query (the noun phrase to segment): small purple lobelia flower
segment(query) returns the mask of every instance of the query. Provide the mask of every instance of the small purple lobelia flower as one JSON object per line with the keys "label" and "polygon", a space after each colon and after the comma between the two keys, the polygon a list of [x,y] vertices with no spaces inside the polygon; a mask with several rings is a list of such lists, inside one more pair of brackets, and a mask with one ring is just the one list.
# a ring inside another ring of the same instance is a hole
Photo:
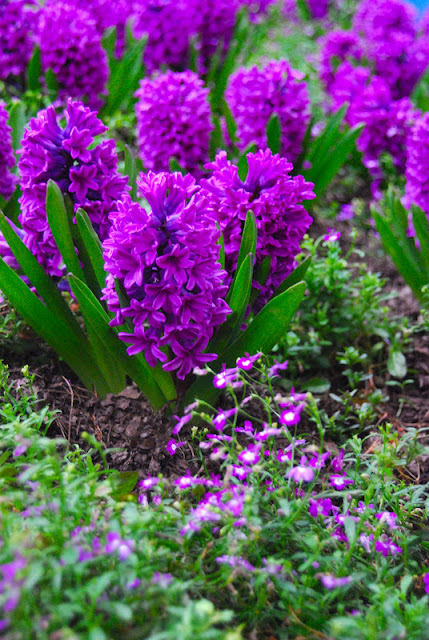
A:
{"label": "small purple lobelia flower", "polygon": [[237,125],[237,133],[240,149],[244,150],[252,143],[256,144],[259,149],[266,149],[268,144],[266,131],[267,125],[272,115],[277,115],[280,121],[281,129],[281,154],[293,163],[301,153],[303,139],[310,120],[310,101],[306,83],[302,81],[305,75],[293,69],[286,60],[272,60],[264,68],[259,69],[255,66],[249,69],[240,69],[230,77],[225,96]]}
{"label": "small purple lobelia flower", "polygon": [[413,204],[419,206],[429,217],[429,177],[428,173],[429,161],[429,113],[425,113],[416,122],[408,138],[407,145],[407,153],[405,174],[406,178],[405,195],[405,203],[408,208]]}
{"label": "small purple lobelia flower", "polygon": [[388,85],[382,78],[374,76],[367,87],[362,90],[354,99],[348,111],[347,118],[350,124],[366,123],[357,143],[358,148],[363,154],[363,162],[375,178],[381,178],[380,158],[381,154],[386,153],[390,154],[394,164],[400,173],[404,173],[406,157],[406,144],[411,128],[417,118],[418,113],[408,98],[394,100]]}
{"label": "small purple lobelia flower", "polygon": [[207,162],[209,155],[210,133],[213,127],[208,99],[208,89],[204,88],[202,80],[194,73],[190,71],[179,73],[170,71],[150,79],[141,80],[140,88],[135,94],[138,99],[136,108],[138,141],[142,160],[146,168],[155,171],[168,171],[170,159],[174,158],[180,166],[191,172],[198,172],[199,166]]}
{"label": "small purple lobelia flower", "polygon": [[338,30],[334,30],[326,33],[320,41],[321,50],[320,53],[320,78],[326,89],[328,89],[334,81],[336,71],[339,65],[347,60],[352,62],[361,60],[364,54],[362,43],[358,35],[352,31]]}
{"label": "small purple lobelia flower", "polygon": [[107,130],[95,113],[81,103],[69,100],[64,113],[65,125],[60,127],[61,122],[52,105],[31,120],[24,134],[19,165],[22,193],[20,200],[21,212],[19,219],[25,234],[24,241],[50,275],[63,276],[62,260],[48,224],[45,206],[47,183],[50,178],[57,183],[63,194],[71,199],[75,211],[80,207],[85,209],[102,241],[106,236],[110,226],[108,215],[115,201],[127,191],[127,178],[120,175],[117,170],[117,159],[114,140],[103,141],[94,146],[94,138]]}
{"label": "small purple lobelia flower", "polygon": [[144,63],[149,75],[164,66],[168,66],[176,71],[182,71],[188,68],[190,52],[189,48],[191,36],[196,34],[200,18],[189,0],[134,0],[133,10],[134,22],[133,27],[135,38],[141,38],[147,35],[148,39],[144,55]]}
{"label": "small purple lobelia flower", "polygon": [[325,574],[320,577],[322,583],[324,587],[328,589],[332,589],[340,587],[349,584],[351,580],[351,576],[340,577],[336,577],[329,574]]}
{"label": "small purple lobelia flower", "polygon": [[300,243],[312,221],[302,204],[303,200],[314,199],[313,184],[305,181],[301,175],[290,177],[292,165],[284,159],[268,150],[247,154],[248,172],[246,179],[242,181],[238,174],[238,168],[228,161],[224,151],[220,152],[213,163],[205,166],[212,171],[212,177],[201,180],[202,193],[207,199],[206,213],[208,224],[216,222],[223,234],[225,251],[225,261],[229,283],[236,268],[244,222],[248,211],[252,210],[255,215],[258,235],[255,263],[256,267],[269,257],[271,261],[270,273],[263,288],[255,281],[253,285],[262,290],[256,304],[258,309],[268,300],[277,286],[286,278],[296,265],[295,257],[300,252]]}
{"label": "small purple lobelia flower", "polygon": [[0,196],[8,200],[14,192],[18,179],[11,171],[10,171],[15,164],[15,159],[12,148],[12,142],[11,129],[8,123],[8,114],[5,103],[0,100]]}
{"label": "small purple lobelia flower", "polygon": [[25,72],[35,44],[35,35],[37,19],[38,4],[31,0],[3,0],[0,4],[0,80],[5,81],[20,76]]}
{"label": "small purple lobelia flower", "polygon": [[[178,370],[177,375],[181,380],[195,368],[217,358],[216,354],[204,353],[216,326],[223,323],[230,310],[224,299],[227,289],[223,282],[225,274],[219,263],[219,247],[216,243],[218,232],[213,223],[208,225],[203,215],[205,204],[193,177],[189,175],[150,172],[141,175],[137,182],[150,207],[149,212],[126,196],[117,203],[117,208],[110,216],[112,225],[108,239],[104,241],[105,268],[109,273],[104,294],[110,309],[117,314],[112,324],[119,325],[128,317],[134,324],[132,333],[120,333],[118,337],[132,345],[127,349],[130,355],[144,351],[148,364],[154,367],[159,360],[166,371]],[[128,307],[121,308],[114,283],[116,277],[130,300]],[[171,359],[167,357],[164,349],[170,347]]]}
{"label": "small purple lobelia flower", "polygon": [[96,23],[89,12],[77,6],[69,0],[51,0],[42,10],[40,18],[40,42],[42,66],[45,72],[50,68],[56,75],[59,86],[59,98],[66,98],[71,97],[85,100],[94,108],[98,108],[102,103],[100,96],[105,91],[108,74],[108,67],[107,56],[101,44],[101,35],[98,33]]}

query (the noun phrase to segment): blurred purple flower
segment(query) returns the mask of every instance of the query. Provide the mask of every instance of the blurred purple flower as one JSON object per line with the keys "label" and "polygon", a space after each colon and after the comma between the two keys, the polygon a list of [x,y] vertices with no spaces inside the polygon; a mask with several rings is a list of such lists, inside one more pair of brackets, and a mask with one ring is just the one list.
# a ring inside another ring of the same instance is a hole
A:
{"label": "blurred purple flower", "polygon": [[209,157],[210,134],[213,128],[208,97],[209,90],[204,87],[203,81],[194,73],[190,71],[179,73],[169,71],[149,79],[145,78],[141,81],[139,90],[135,94],[138,99],[136,108],[137,116],[137,130],[140,153],[145,168],[157,171],[170,171],[170,160],[174,158],[181,167],[191,172],[201,173],[200,166],[207,162]]}
{"label": "blurred purple flower", "polygon": [[25,73],[36,41],[37,24],[39,4],[32,0],[3,0],[0,4],[0,80],[5,81],[9,80],[15,82],[17,78]]}
{"label": "blurred purple flower", "polygon": [[108,75],[108,64],[107,55],[101,45],[101,36],[97,30],[95,22],[88,11],[68,0],[50,0],[41,11],[40,18],[40,43],[42,67],[45,72],[50,69],[55,73],[59,87],[59,96],[63,98],[78,98],[86,101],[94,108],[98,108],[102,103],[100,96],[105,92]]}
{"label": "blurred purple flower", "polygon": [[332,486],[337,490],[341,490],[345,489],[348,485],[353,484],[354,481],[350,478],[349,478],[344,475],[343,475],[334,474],[330,476],[329,481]]}
{"label": "blurred purple flower", "polygon": [[300,154],[305,133],[310,121],[310,103],[306,83],[302,81],[305,75],[291,68],[287,60],[273,61],[268,63],[264,68],[259,69],[255,66],[249,69],[241,69],[231,76],[226,90],[225,97],[237,125],[237,133],[240,149],[244,150],[252,143],[256,144],[259,149],[264,150],[268,148],[268,143],[266,131],[268,122],[273,114],[278,115],[281,127],[281,155],[293,163]]}
{"label": "blurred purple flower", "polygon": [[323,574],[320,579],[324,587],[328,589],[332,589],[343,586],[348,585],[351,581],[351,576],[341,577],[337,577],[327,574]]}
{"label": "blurred purple flower", "polygon": [[421,117],[417,119],[411,131],[407,141],[407,153],[405,174],[406,178],[405,193],[405,203],[408,208],[413,204],[419,206],[429,217],[429,176],[428,172],[429,162],[429,113],[425,113]]}
{"label": "blurred purple flower", "polygon": [[392,541],[392,539],[386,536],[382,536],[380,539],[375,542],[375,550],[380,553],[385,557],[389,555],[396,555],[402,553],[402,549]]}
{"label": "blurred purple flower", "polygon": [[4,102],[0,100],[0,195],[7,200],[9,199],[15,190],[18,179],[11,171],[15,164],[15,159],[12,147],[12,140],[11,129],[8,123],[9,116]]}
{"label": "blurred purple flower", "polygon": [[119,560],[123,561],[127,559],[135,549],[135,541],[130,539],[126,540],[121,538],[120,534],[116,532],[108,532],[106,537],[107,541],[104,550],[108,554],[118,552]]}
{"label": "blurred purple flower", "polygon": [[307,458],[302,455],[301,460],[299,465],[290,469],[289,470],[286,475],[287,478],[292,478],[296,482],[311,482],[314,478],[314,472],[312,468],[307,465]]}
{"label": "blurred purple flower", "polygon": [[179,448],[187,444],[184,440],[183,442],[178,442],[173,439],[170,439],[166,446],[166,450],[171,456],[175,454]]}
{"label": "blurred purple flower", "polygon": [[334,81],[338,66],[346,60],[350,62],[360,61],[364,55],[362,43],[358,35],[354,31],[334,30],[326,33],[320,41],[320,79],[328,91]]}

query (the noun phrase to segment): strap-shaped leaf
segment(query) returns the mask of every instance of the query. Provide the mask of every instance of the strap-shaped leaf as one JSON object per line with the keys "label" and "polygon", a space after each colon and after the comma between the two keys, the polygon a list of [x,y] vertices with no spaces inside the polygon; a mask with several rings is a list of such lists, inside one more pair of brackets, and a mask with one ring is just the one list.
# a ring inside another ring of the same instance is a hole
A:
{"label": "strap-shaped leaf", "polygon": [[421,288],[426,284],[424,276],[421,269],[416,266],[403,244],[401,244],[393,233],[389,225],[376,210],[371,210],[384,247],[387,254],[390,255],[396,267],[419,300],[422,300]]}
{"label": "strap-shaped leaf", "polygon": [[284,281],[278,286],[273,295],[274,298],[279,295],[288,289],[304,279],[306,273],[310,265],[312,260],[311,256],[308,256],[295,270],[291,272]]}
{"label": "strap-shaped leaf", "polygon": [[240,268],[242,263],[249,254],[256,255],[257,237],[257,230],[256,219],[253,211],[249,210],[247,213],[238,257],[237,262],[236,273]]}
{"label": "strap-shaped leaf", "polygon": [[229,366],[235,364],[237,358],[246,352],[253,354],[259,351],[268,354],[284,335],[303,298],[306,286],[303,281],[294,285],[278,296],[270,300],[253,320],[248,327],[233,344],[228,346],[228,350],[222,354],[220,359]]}
{"label": "strap-shaped leaf", "polygon": [[98,283],[100,290],[105,286],[106,274],[104,267],[104,264],[102,246],[99,238],[93,228],[90,220],[86,212],[82,209],[77,209],[76,216],[77,227],[82,240],[90,257],[92,266],[94,270]]}
{"label": "strap-shaped leaf", "polygon": [[257,150],[257,146],[255,143],[251,143],[245,150],[240,157],[237,164],[238,170],[238,175],[241,181],[245,182],[248,172],[248,164],[247,155],[250,153],[255,153]]}
{"label": "strap-shaped leaf", "polygon": [[122,107],[126,109],[134,97],[134,93],[137,88],[139,78],[143,77],[144,73],[143,60],[143,53],[146,43],[146,39],[133,40],[132,36],[128,30],[127,37],[127,47],[123,56],[118,60],[114,55],[110,60],[110,77],[108,83],[108,96],[104,107],[101,112],[103,116],[108,116],[113,114]]}
{"label": "strap-shaped leaf", "polygon": [[57,317],[62,319],[68,326],[68,330],[74,333],[77,339],[81,340],[83,345],[85,341],[85,337],[70,309],[56,285],[47,274],[36,258],[27,247],[19,236],[11,226],[2,212],[0,212],[0,229],[21,268],[44,301],[46,305]]}
{"label": "strap-shaped leaf", "polygon": [[232,311],[223,324],[219,328],[215,336],[210,342],[206,350],[209,353],[220,353],[224,351],[229,343],[233,341],[237,335],[243,322],[250,297],[251,291],[254,257],[250,252],[243,261],[239,270],[237,271],[230,289],[228,303]]}
{"label": "strap-shaped leaf", "polygon": [[267,125],[266,129],[267,141],[269,147],[273,154],[277,154],[280,153],[281,145],[281,140],[282,130],[280,120],[277,114],[274,113],[270,118]]}
{"label": "strap-shaped leaf", "polygon": [[13,103],[9,111],[9,118],[8,123],[12,130],[12,147],[15,152],[21,148],[21,143],[24,133],[26,123],[25,110],[24,104],[19,101],[14,103]]}
{"label": "strap-shaped leaf", "polygon": [[136,182],[137,174],[137,169],[135,159],[131,149],[128,145],[125,145],[125,173],[128,177],[128,183],[131,188],[131,193],[130,193],[132,200],[136,201],[137,191],[137,186]]}
{"label": "strap-shaped leaf", "polygon": [[322,161],[323,170],[319,173],[313,181],[315,185],[314,190],[318,198],[323,193],[332,180],[338,173],[339,169],[343,166],[353,148],[355,147],[356,141],[365,125],[359,123],[348,131],[329,154],[329,156]]}
{"label": "strap-shaped leaf", "polygon": [[72,332],[61,316],[56,314],[46,307],[43,303],[18,276],[13,269],[0,258],[0,287],[14,308],[34,330],[60,355],[75,372],[86,387],[90,389],[95,386],[99,395],[104,396],[108,391],[108,385],[101,373],[92,355],[89,343],[84,336],[80,339]]}
{"label": "strap-shaped leaf", "polygon": [[330,117],[322,134],[315,140],[310,149],[308,156],[308,160],[313,164],[312,168],[307,172],[308,179],[312,179],[312,172],[314,172],[314,176],[319,169],[320,163],[324,161],[328,152],[337,139],[340,126],[343,121],[349,105],[346,103],[336,112]]}
{"label": "strap-shaped leaf", "polygon": [[40,80],[42,73],[41,59],[41,55],[40,46],[36,45],[34,49],[33,54],[30,60],[28,67],[28,89],[35,92],[41,90]]}
{"label": "strap-shaped leaf", "polygon": [[[124,369],[146,396],[156,411],[166,404],[167,400],[153,376],[155,370],[150,368],[144,360],[128,355],[126,351],[126,345],[118,338],[117,333],[108,325],[109,317],[86,284],[72,275],[68,279],[75,295],[78,300],[87,321],[97,333],[99,338],[104,344],[112,357],[118,359]],[[163,371],[167,378],[169,373]]]}
{"label": "strap-shaped leaf", "polygon": [[[225,350],[211,366],[216,371],[220,371],[224,363],[228,367],[234,366],[237,359],[245,353],[255,354],[259,351],[267,353],[276,345],[285,334],[292,318],[297,310],[305,292],[305,283],[300,282],[270,301],[260,312],[247,328],[233,344],[228,345]],[[216,398],[217,390],[213,387],[212,380],[205,377],[200,377],[193,384],[183,398],[181,405],[185,406],[196,397],[210,402]]]}
{"label": "strap-shaped leaf", "polygon": [[75,247],[73,240],[73,235],[71,227],[72,222],[70,220],[65,205],[63,195],[59,187],[53,180],[49,180],[47,185],[46,204],[46,208],[49,225],[58,248],[69,272],[74,274],[83,280],[85,279]]}
{"label": "strap-shaped leaf", "polygon": [[429,280],[429,223],[426,214],[417,206],[412,206],[413,218],[413,223],[420,246],[420,252],[421,260],[425,267],[425,273],[423,277],[428,284]]}

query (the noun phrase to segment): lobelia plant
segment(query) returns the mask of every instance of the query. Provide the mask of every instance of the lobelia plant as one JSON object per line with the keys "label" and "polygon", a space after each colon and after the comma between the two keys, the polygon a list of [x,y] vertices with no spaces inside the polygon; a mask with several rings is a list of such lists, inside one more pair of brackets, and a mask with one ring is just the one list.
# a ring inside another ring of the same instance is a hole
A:
{"label": "lobelia plant", "polygon": [[[215,194],[197,184],[192,176],[178,173],[141,174],[136,184],[146,201],[133,201],[126,193],[124,181],[116,172],[111,140],[93,145],[94,137],[105,130],[92,111],[79,103],[67,103],[66,124],[63,129],[53,108],[41,112],[25,133],[20,162],[22,178],[22,229],[14,228],[3,214],[0,218],[0,230],[20,269],[8,259],[0,261],[0,288],[23,318],[58,352],[89,388],[94,387],[100,396],[121,390],[130,375],[156,409],[180,397],[185,401],[198,389],[201,396],[213,394],[213,388],[200,378],[193,384],[193,370],[210,361],[216,371],[233,364],[244,353],[271,349],[285,331],[303,296],[305,264],[295,275],[293,250],[299,251],[299,241],[311,221],[300,202],[313,197],[310,183],[287,174],[292,166],[269,151],[262,152],[258,176],[256,156],[248,155],[249,176],[235,179],[241,201],[240,228],[234,228],[236,254],[232,262],[227,255],[228,247],[210,214],[226,185],[214,174]],[[281,261],[274,239],[270,274],[268,217],[270,199],[277,221],[271,231],[275,236],[280,224],[296,239],[287,257],[287,269],[276,270]],[[62,291],[68,289],[75,296],[84,324],[73,314]],[[126,166],[130,169],[130,182],[135,194],[135,163],[127,150]],[[99,167],[110,167],[111,175],[98,181]],[[265,286],[261,304],[257,304],[258,296]],[[110,211],[110,228],[104,226]],[[229,216],[235,213],[229,201]],[[225,272],[226,258],[230,272]]]}

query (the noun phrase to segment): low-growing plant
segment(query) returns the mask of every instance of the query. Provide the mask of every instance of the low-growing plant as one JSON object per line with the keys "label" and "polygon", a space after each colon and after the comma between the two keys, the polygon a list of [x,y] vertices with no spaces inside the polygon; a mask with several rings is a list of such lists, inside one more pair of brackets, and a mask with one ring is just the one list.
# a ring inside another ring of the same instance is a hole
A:
{"label": "low-growing plant", "polygon": [[[139,484],[140,495],[131,494],[137,476],[109,471],[92,461],[92,455],[58,440],[49,440],[22,419],[2,424],[1,512],[4,532],[0,550],[2,629],[16,639],[48,640],[51,636],[100,639],[148,637],[154,640],[181,638],[237,640],[254,632],[286,637],[328,635],[335,640],[350,638],[364,640],[401,634],[412,640],[424,640],[428,621],[427,603],[428,580],[423,568],[427,552],[418,533],[425,523],[425,486],[408,485],[396,474],[418,454],[424,453],[416,429],[399,438],[390,424],[381,425],[374,444],[356,435],[339,450],[329,445],[316,401],[310,394],[275,393],[275,379],[286,363],[266,364],[260,354],[239,358],[236,365],[216,374],[213,383],[227,390],[231,408],[218,410],[204,402],[195,402],[177,422],[166,451],[179,456],[190,428],[201,462],[217,472],[187,473],[170,482],[160,476],[143,478]],[[302,428],[301,419],[306,412],[316,429]],[[0,382],[4,391],[7,375]]]}
{"label": "low-growing plant", "polygon": [[338,241],[340,234],[333,230],[315,240],[307,237],[302,246],[305,255],[309,255],[312,261],[306,273],[307,294],[302,301],[299,312],[279,349],[287,357],[291,357],[294,367],[298,365],[301,371],[315,367],[321,371],[334,364],[338,353],[347,349],[359,349],[362,354],[367,354],[367,373],[372,368],[384,363],[392,377],[403,378],[407,373],[405,353],[412,332],[408,318],[395,318],[386,303],[394,294],[385,291],[385,281],[379,274],[370,272],[366,264],[353,260],[353,256],[364,257],[363,251],[355,249],[356,232],[352,232],[352,245],[345,256]]}

